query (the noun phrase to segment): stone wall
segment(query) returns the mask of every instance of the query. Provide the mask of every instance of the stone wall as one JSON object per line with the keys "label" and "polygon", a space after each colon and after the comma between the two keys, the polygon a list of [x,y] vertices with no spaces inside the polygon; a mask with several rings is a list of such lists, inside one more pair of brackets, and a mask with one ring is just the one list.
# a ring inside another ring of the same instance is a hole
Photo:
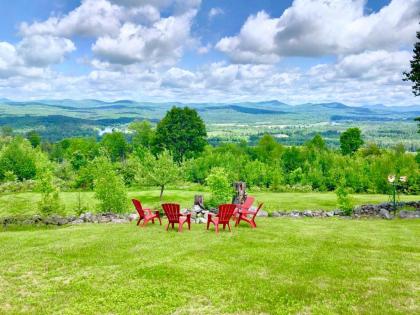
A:
{"label": "stone wall", "polygon": [[[13,216],[0,218],[0,225],[6,226],[11,225],[55,225],[59,226],[69,224],[98,223],[128,223],[139,218],[136,213],[128,214],[120,214],[108,213],[96,214],[88,212],[77,216],[73,215],[65,216],[54,215],[45,217],[39,215],[25,216]],[[339,210],[323,211],[325,210],[303,210],[281,211],[274,211],[270,213],[260,210],[258,214],[259,217],[271,217],[275,218],[282,217],[291,217],[295,218],[312,217],[316,217],[320,218],[327,217],[357,218],[366,217],[374,217],[388,219],[393,219],[393,207],[392,203],[382,203],[377,205],[371,204],[363,205],[355,208],[352,217],[344,215],[343,211]],[[399,202],[398,207],[410,207],[414,210],[398,210],[398,218],[420,218],[420,201],[411,201],[409,202]],[[195,220],[198,224],[203,222]]]}

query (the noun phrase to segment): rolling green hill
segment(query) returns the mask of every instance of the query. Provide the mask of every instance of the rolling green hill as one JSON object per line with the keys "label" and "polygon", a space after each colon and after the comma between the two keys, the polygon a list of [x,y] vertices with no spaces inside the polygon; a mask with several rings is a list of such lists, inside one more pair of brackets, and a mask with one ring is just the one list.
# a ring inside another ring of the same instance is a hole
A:
{"label": "rolling green hill", "polygon": [[125,130],[130,121],[147,119],[155,123],[173,106],[188,106],[196,109],[206,122],[209,133],[209,141],[214,144],[225,141],[238,141],[242,140],[254,142],[264,133],[268,132],[277,137],[279,142],[289,145],[301,144],[317,133],[321,133],[330,146],[337,146],[339,133],[349,127],[360,126],[367,141],[373,141],[382,146],[388,147],[402,142],[408,149],[414,151],[420,147],[420,142],[414,117],[420,116],[420,106],[390,107],[378,105],[356,107],[338,103],[301,104],[293,106],[275,100],[262,102],[222,103],[192,103],[184,104],[175,102],[161,103],[139,102],[128,100],[108,102],[97,100],[45,100],[22,102],[0,99],[0,126],[9,125],[17,132],[23,133],[32,130],[37,130],[44,139],[54,141],[73,136],[98,136],[106,129],[119,128]]}

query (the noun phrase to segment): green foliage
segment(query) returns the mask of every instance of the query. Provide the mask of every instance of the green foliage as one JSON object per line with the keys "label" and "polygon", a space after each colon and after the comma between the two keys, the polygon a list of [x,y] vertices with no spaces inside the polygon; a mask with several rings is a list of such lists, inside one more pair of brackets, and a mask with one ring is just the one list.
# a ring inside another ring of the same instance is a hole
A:
{"label": "green foliage", "polygon": [[165,150],[156,157],[147,151],[145,154],[144,159],[140,161],[138,170],[137,181],[142,184],[160,187],[160,199],[162,199],[163,193],[166,185],[176,183],[180,178],[180,167],[174,162],[171,154],[166,150]]}
{"label": "green foliage", "polygon": [[264,134],[259,141],[255,148],[255,150],[257,157],[260,161],[267,162],[271,162],[275,160],[282,152],[283,150],[283,146],[278,143],[274,137],[268,134]]}
{"label": "green foliage", "polygon": [[87,204],[85,204],[83,200],[82,193],[79,191],[77,195],[77,198],[76,205],[74,209],[75,214],[79,216],[84,213],[88,212],[88,208]]}
{"label": "green foliage", "polygon": [[99,156],[93,161],[94,177],[94,186],[95,196],[99,201],[99,210],[102,212],[124,213],[127,209],[127,193],[122,176],[116,172],[115,168],[110,159],[106,156]]}
{"label": "green foliage", "polygon": [[101,141],[101,146],[105,149],[107,153],[110,157],[113,162],[125,159],[128,152],[128,144],[126,140],[125,136],[122,132],[114,131],[111,133],[106,133],[103,137]]}
{"label": "green foliage", "polygon": [[36,176],[35,151],[27,140],[19,137],[15,137],[8,145],[4,146],[0,152],[0,180],[4,180],[6,172],[12,172],[19,180],[32,179]]}
{"label": "green foliage", "polygon": [[160,152],[166,149],[172,154],[176,162],[180,162],[185,158],[190,158],[198,155],[205,148],[207,134],[205,124],[198,114],[196,110],[186,107],[183,108],[173,107],[157,125],[155,141],[156,149]]}
{"label": "green foliage", "polygon": [[232,182],[230,183],[226,174],[226,170],[221,167],[215,167],[211,169],[209,176],[206,179],[207,186],[208,186],[211,192],[211,198],[206,204],[207,206],[216,207],[221,204],[227,203],[231,201],[233,194]]}
{"label": "green foliage", "polygon": [[412,92],[415,96],[419,96],[420,94],[420,31],[418,31],[416,37],[417,35],[417,41],[414,46],[413,53],[414,53],[413,58],[410,62],[411,69],[410,72],[405,72],[403,73],[404,77],[403,80],[406,81],[411,81],[413,85],[412,86]]}
{"label": "green foliage", "polygon": [[339,209],[341,209],[345,214],[346,215],[351,215],[353,210],[352,200],[347,189],[342,185],[340,185],[336,190],[337,202]]}
{"label": "green foliage", "polygon": [[38,203],[38,208],[41,213],[46,215],[50,215],[54,213],[58,214],[64,212],[64,207],[60,200],[59,194],[59,190],[54,183],[54,166],[47,158],[43,153],[37,153],[37,161],[36,165],[37,169],[36,186],[37,191],[41,193],[41,199]]}
{"label": "green foliage", "polygon": [[26,134],[26,137],[31,144],[34,148],[39,146],[41,143],[41,138],[39,134],[35,131],[31,131]]}
{"label": "green foliage", "polygon": [[361,130],[358,128],[350,128],[343,132],[340,136],[340,148],[343,154],[346,155],[352,154],[358,150],[363,144],[364,143],[361,136]]}
{"label": "green foliage", "polygon": [[320,150],[324,150],[327,148],[324,140],[320,134],[318,132],[311,140],[306,143],[306,147],[307,146],[310,148],[312,148]]}
{"label": "green foliage", "polygon": [[135,121],[131,123],[128,127],[130,131],[135,132],[132,138],[132,142],[135,152],[141,156],[141,155],[145,148],[150,149],[154,141],[155,134],[150,122],[146,120],[142,121]]}

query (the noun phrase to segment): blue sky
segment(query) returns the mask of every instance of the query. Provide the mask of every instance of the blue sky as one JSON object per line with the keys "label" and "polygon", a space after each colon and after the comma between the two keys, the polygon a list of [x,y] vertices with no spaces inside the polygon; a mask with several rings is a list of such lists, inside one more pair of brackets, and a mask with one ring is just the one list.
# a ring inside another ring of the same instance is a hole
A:
{"label": "blue sky", "polygon": [[420,12],[420,0],[308,0],[280,1],[258,0],[237,1],[209,0],[17,0],[0,2],[0,97],[15,99],[64,98],[96,98],[106,100],[129,98],[141,101],[183,101],[194,102],[253,101],[275,99],[293,104],[311,102],[338,101],[353,105],[371,104],[402,105],[419,104],[418,100],[412,96],[409,83],[401,82],[401,73],[408,69]]}

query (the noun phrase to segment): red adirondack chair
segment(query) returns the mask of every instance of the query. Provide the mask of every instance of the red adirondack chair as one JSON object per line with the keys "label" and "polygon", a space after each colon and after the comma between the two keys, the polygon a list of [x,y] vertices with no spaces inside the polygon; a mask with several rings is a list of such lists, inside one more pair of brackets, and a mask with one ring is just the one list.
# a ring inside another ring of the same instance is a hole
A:
{"label": "red adirondack chair", "polygon": [[133,199],[132,198],[132,203],[133,203],[138,213],[139,217],[138,222],[137,220],[137,224],[138,226],[143,219],[143,223],[142,226],[146,226],[146,225],[150,220],[154,225],[154,219],[158,219],[160,223],[160,225],[162,225],[160,215],[158,210],[152,212],[151,209],[147,208],[142,208],[142,206],[139,200]]}
{"label": "red adirondack chair", "polygon": [[258,210],[253,211],[247,210],[248,211],[242,210],[241,209],[237,218],[235,226],[239,225],[240,221],[244,221],[250,224],[252,228],[256,228],[255,218],[262,207],[264,203],[260,203],[257,209]]}
{"label": "red adirondack chair", "polygon": [[182,232],[182,228],[184,223],[188,223],[188,228],[190,231],[191,221],[191,214],[183,215],[180,212],[180,204],[168,203],[166,204],[162,204],[162,207],[168,219],[168,225],[166,226],[166,230],[168,230],[170,223],[172,227],[174,230],[174,224],[178,224],[178,232]]}
{"label": "red adirondack chair", "polygon": [[232,219],[235,220],[239,217],[239,211],[248,211],[249,209],[252,205],[255,199],[254,197],[250,196],[248,196],[243,204],[237,204],[235,210],[233,214]]}
{"label": "red adirondack chair", "polygon": [[210,223],[214,223],[216,233],[218,233],[219,229],[219,224],[223,224],[223,229],[225,230],[227,224],[229,231],[231,231],[230,222],[229,224],[230,218],[231,218],[236,207],[236,205],[234,204],[224,204],[219,206],[219,211],[217,215],[210,213],[208,214],[207,225],[207,230],[209,229]]}

